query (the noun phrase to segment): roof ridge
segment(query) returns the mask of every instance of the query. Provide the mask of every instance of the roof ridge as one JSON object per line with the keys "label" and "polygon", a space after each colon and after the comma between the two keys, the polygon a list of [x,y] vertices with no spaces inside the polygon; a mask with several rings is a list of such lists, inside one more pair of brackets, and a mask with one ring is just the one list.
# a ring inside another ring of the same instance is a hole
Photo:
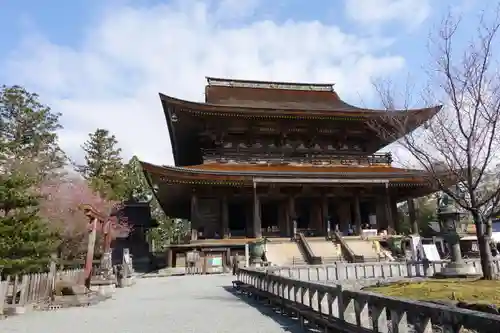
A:
{"label": "roof ridge", "polygon": [[250,88],[273,89],[291,90],[312,91],[316,91],[335,92],[334,85],[333,83],[319,83],[297,82],[275,81],[248,80],[242,79],[231,79],[210,77],[206,77],[208,86],[222,86],[231,87]]}

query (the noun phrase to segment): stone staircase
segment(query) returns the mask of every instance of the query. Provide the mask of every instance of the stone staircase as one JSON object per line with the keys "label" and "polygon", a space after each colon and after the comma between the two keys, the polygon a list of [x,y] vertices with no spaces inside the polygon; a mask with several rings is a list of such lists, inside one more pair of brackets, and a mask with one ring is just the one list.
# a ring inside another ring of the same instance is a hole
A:
{"label": "stone staircase", "polygon": [[307,264],[306,260],[301,252],[297,243],[288,239],[270,238],[266,244],[266,257],[267,261],[271,263],[271,265],[283,266],[302,265]]}
{"label": "stone staircase", "polygon": [[361,239],[344,239],[349,247],[356,256],[362,256],[365,262],[374,261],[379,261],[379,254],[374,246],[373,241]]}
{"label": "stone staircase", "polygon": [[333,263],[337,261],[343,261],[342,253],[340,245],[337,244],[329,240],[327,240],[323,237],[307,237],[306,239],[314,255],[321,257],[323,264]]}

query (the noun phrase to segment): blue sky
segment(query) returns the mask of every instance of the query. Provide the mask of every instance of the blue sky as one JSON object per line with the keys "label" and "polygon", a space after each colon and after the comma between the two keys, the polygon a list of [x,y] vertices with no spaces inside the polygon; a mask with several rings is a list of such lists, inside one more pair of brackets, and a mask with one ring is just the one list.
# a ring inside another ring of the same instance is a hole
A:
{"label": "blue sky", "polygon": [[81,157],[79,146],[89,132],[98,127],[106,127],[116,134],[127,155],[136,154],[145,160],[162,164],[172,163],[167,131],[157,96],[158,91],[185,99],[202,100],[204,76],[227,76],[236,78],[335,82],[341,96],[351,103],[372,106],[375,102],[371,79],[394,77],[397,83],[409,73],[419,83],[425,79],[422,68],[430,61],[426,46],[429,34],[448,10],[462,14],[464,31],[471,30],[480,8],[497,1],[453,0],[277,0],[273,1],[253,0],[166,1],[154,0],[71,0],[0,0],[0,84],[20,84],[39,93],[43,101],[63,114],[62,121],[65,128],[61,133],[61,144],[76,159]]}

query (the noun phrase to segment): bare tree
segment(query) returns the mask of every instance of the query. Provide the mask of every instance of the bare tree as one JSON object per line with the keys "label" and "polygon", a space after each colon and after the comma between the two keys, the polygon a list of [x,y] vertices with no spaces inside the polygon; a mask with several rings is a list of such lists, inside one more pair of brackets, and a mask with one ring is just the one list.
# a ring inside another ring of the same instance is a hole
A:
{"label": "bare tree", "polygon": [[[388,140],[399,142],[428,175],[435,188],[447,194],[463,209],[471,214],[475,224],[484,279],[493,279],[492,256],[490,246],[491,215],[499,210],[500,194],[500,179],[499,175],[500,141],[499,125],[500,113],[500,68],[494,56],[494,47],[499,44],[500,6],[495,11],[483,12],[479,19],[475,36],[462,48],[461,19],[450,14],[444,19],[440,28],[430,39],[430,46],[432,61],[426,73],[429,79],[422,95],[424,101],[441,104],[430,111],[434,116],[427,120],[422,128],[415,130],[415,111],[410,111],[415,89],[408,84],[403,92],[397,92],[394,85],[388,81],[374,83],[387,113],[382,118],[370,122],[370,126],[381,136]],[[462,191],[456,191],[450,184],[457,183]]]}

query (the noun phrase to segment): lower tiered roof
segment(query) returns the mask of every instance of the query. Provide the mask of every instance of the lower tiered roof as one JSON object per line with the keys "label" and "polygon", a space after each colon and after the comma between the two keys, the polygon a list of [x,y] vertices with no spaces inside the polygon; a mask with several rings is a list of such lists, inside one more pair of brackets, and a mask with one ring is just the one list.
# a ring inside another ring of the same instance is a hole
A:
{"label": "lower tiered roof", "polygon": [[314,166],[292,165],[267,165],[233,164],[216,163],[197,165],[186,167],[160,166],[148,163],[142,161],[142,167],[146,173],[160,178],[162,182],[177,184],[188,183],[197,184],[223,184],[241,186],[252,185],[256,178],[261,179],[265,177],[280,178],[284,180],[289,179],[291,183],[299,177],[306,179],[316,179],[317,183],[321,183],[321,179],[353,180],[358,179],[372,179],[387,180],[390,185],[402,185],[408,184],[429,186],[429,178],[427,173],[421,170],[404,169],[387,166],[359,166],[355,167],[349,166]]}
{"label": "lower tiered roof", "polygon": [[[394,196],[400,199],[422,196],[437,191],[429,174],[421,170],[398,168],[390,166],[336,166],[274,165],[215,163],[184,167],[162,166],[141,162],[143,170],[164,210],[173,216],[182,217],[188,217],[191,194],[194,186],[205,188],[205,193],[219,193],[214,187],[234,194],[238,193],[244,195],[245,189],[260,183],[257,187],[264,191],[267,182],[274,187],[278,182],[280,186],[292,189],[306,185],[320,187],[337,195],[349,195],[351,187],[376,196],[376,189],[382,186],[391,191]],[[442,179],[450,179],[445,174]]]}

